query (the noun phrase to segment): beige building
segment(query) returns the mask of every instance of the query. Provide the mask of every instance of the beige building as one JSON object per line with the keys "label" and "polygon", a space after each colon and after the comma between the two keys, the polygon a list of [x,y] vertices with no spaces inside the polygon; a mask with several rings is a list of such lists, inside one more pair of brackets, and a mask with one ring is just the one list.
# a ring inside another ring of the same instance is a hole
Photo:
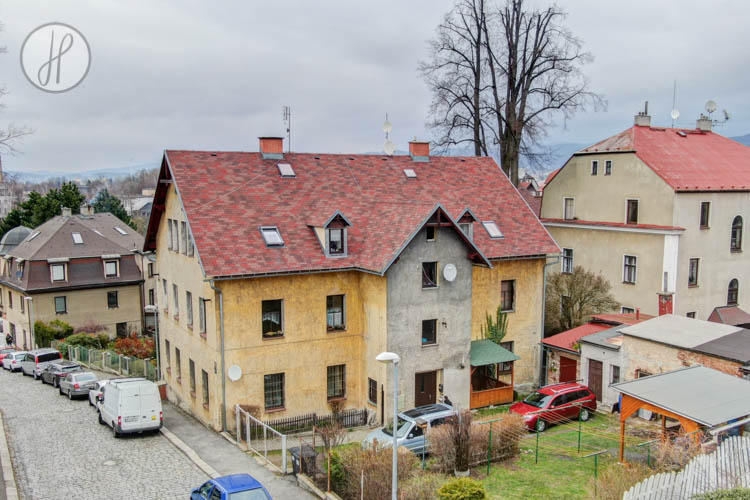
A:
{"label": "beige building", "polygon": [[[400,355],[398,407],[407,408],[437,402],[443,394],[458,406],[469,408],[474,382],[484,376],[471,364],[471,344],[479,338],[487,314],[493,314],[500,305],[509,319],[503,347],[521,358],[515,362],[515,383],[531,386],[539,382],[543,277],[547,256],[560,253],[557,246],[491,158],[430,157],[428,143],[410,143],[411,156],[351,155],[283,153],[281,138],[260,138],[260,152],[167,151],[164,156],[144,249],[155,252],[159,273],[160,355],[169,399],[215,429],[234,428],[234,407],[238,404],[252,408],[264,421],[307,414],[328,414],[338,405],[348,409],[367,409],[371,419],[383,422],[392,411],[393,389],[392,368],[374,360],[381,351],[392,351]],[[498,365],[498,376],[510,373],[510,367]]]}
{"label": "beige building", "polygon": [[137,232],[109,213],[72,215],[68,213],[55,217],[28,233],[23,240],[2,256],[0,272],[0,306],[2,310],[3,332],[12,334],[16,345],[25,349],[37,346],[33,333],[33,324],[37,321],[48,322],[58,319],[69,324],[75,328],[90,324],[102,325],[112,337],[142,332],[144,323],[144,307],[148,302],[148,292],[144,286],[144,273],[149,271],[148,260],[141,251],[143,239]]}
{"label": "beige building", "polygon": [[653,315],[673,313],[706,320],[716,306],[750,306],[741,286],[750,283],[750,258],[744,248],[744,223],[750,209],[750,148],[712,132],[710,119],[701,118],[694,130],[650,127],[650,116],[639,114],[633,127],[574,154],[562,168],[552,174],[545,185],[540,218],[564,251],[559,271],[568,272],[578,265],[607,277],[616,298],[622,305],[622,312],[631,313],[640,308],[642,312]]}

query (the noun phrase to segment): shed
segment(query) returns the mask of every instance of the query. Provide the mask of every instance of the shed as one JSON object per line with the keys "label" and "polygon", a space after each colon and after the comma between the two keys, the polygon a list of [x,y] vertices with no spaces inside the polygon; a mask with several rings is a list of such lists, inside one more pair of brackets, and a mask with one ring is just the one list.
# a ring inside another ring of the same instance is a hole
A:
{"label": "shed", "polygon": [[727,423],[750,415],[750,382],[712,369],[698,365],[666,373],[649,376],[613,385],[622,395],[620,419],[620,462],[624,457],[624,444],[625,424],[627,419],[641,408],[678,420],[685,432],[691,433],[703,428],[712,429]]}
{"label": "shed", "polygon": [[[488,339],[471,341],[470,359],[471,367],[470,408],[473,409],[491,405],[508,403],[513,401],[514,384],[514,361],[521,359],[517,355]],[[501,380],[502,376],[510,374],[510,383]]]}

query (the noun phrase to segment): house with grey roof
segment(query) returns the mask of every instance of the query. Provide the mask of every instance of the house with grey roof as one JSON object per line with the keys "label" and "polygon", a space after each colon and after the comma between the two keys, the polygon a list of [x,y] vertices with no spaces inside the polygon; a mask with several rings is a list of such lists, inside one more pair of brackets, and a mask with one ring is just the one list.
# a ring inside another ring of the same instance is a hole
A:
{"label": "house with grey roof", "polygon": [[33,326],[36,321],[48,322],[59,319],[77,328],[89,324],[100,324],[110,336],[124,336],[133,332],[141,333],[145,322],[144,307],[154,296],[144,288],[144,271],[153,274],[142,251],[143,237],[112,214],[106,213],[97,214],[89,213],[74,215],[66,210],[63,215],[55,217],[29,232],[21,241],[7,251],[0,260],[0,307],[2,311],[4,331],[12,335],[17,346],[30,349],[37,344]]}

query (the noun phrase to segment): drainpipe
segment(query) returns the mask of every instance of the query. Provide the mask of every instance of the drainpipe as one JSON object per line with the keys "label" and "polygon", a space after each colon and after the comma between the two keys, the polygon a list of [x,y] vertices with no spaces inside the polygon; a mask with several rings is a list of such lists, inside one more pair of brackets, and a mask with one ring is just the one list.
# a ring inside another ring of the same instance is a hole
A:
{"label": "drainpipe", "polygon": [[543,286],[542,309],[542,314],[541,319],[542,321],[540,338],[541,354],[539,368],[540,366],[540,372],[539,377],[540,385],[546,384],[546,364],[545,360],[546,351],[541,341],[544,337],[545,319],[546,297],[546,285],[547,269],[549,266],[559,264],[560,260],[560,255],[558,254],[553,261],[546,263],[543,270]]}
{"label": "drainpipe", "polygon": [[224,338],[224,322],[223,299],[223,294],[221,290],[215,287],[214,280],[208,280],[210,287],[218,294],[219,298],[220,333],[221,368],[222,403],[221,408],[221,418],[222,432],[225,432],[227,428],[226,423],[226,380]]}

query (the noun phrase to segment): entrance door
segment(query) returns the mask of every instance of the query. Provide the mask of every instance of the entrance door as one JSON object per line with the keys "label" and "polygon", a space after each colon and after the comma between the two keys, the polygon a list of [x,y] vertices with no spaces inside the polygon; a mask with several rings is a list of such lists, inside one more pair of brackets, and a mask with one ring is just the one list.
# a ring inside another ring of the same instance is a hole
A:
{"label": "entrance door", "polygon": [[589,387],[596,396],[597,401],[602,401],[602,362],[600,361],[589,359],[588,362],[588,379]]}
{"label": "entrance door", "polygon": [[437,375],[436,371],[420,373],[415,374],[415,407],[436,403]]}
{"label": "entrance door", "polygon": [[577,360],[565,357],[560,355],[560,371],[559,382],[576,382]]}

